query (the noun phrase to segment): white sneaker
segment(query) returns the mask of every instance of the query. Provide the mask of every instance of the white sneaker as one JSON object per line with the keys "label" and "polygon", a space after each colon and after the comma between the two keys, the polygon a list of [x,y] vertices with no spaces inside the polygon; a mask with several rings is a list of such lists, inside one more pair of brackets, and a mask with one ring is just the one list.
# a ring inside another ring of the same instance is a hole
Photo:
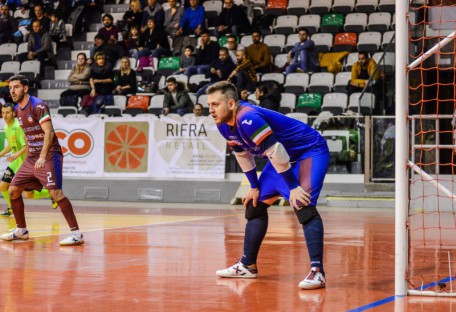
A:
{"label": "white sneaker", "polygon": [[216,275],[220,277],[233,278],[256,278],[258,273],[257,269],[256,264],[250,265],[251,266],[246,266],[240,261],[228,268],[216,271]]}
{"label": "white sneaker", "polygon": [[0,239],[7,241],[20,240],[28,240],[29,238],[29,233],[27,229],[24,233],[19,233],[21,232],[16,229],[12,229],[7,232],[7,233],[0,235]]}
{"label": "white sneaker", "polygon": [[299,283],[299,288],[308,290],[313,289],[324,288],[325,286],[326,281],[324,276],[317,267],[312,267],[311,270],[304,280]]}
{"label": "white sneaker", "polygon": [[79,234],[72,232],[68,235],[68,237],[59,242],[59,245],[64,246],[72,246],[85,244],[84,243],[83,233]]}

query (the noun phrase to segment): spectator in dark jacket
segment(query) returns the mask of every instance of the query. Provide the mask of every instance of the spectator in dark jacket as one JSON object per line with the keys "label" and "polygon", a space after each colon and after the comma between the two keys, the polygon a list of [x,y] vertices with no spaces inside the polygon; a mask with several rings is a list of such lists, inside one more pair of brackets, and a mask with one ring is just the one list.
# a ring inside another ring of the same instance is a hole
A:
{"label": "spectator in dark jacket", "polygon": [[279,111],[281,96],[280,90],[278,88],[275,83],[271,82],[267,82],[259,85],[256,88],[255,93],[257,101],[259,101],[259,106],[270,110]]}
{"label": "spectator in dark jacket", "polygon": [[193,108],[193,104],[187,92],[178,89],[178,84],[177,80],[173,77],[169,77],[166,81],[167,86],[164,91],[165,97],[164,95],[163,109],[162,113],[166,116],[170,113],[176,113],[182,116],[187,113],[191,112]]}
{"label": "spectator in dark jacket", "polygon": [[196,65],[188,67],[184,73],[186,75],[190,77],[195,74],[208,74],[210,69],[210,65],[213,60],[218,58],[220,46],[217,42],[211,41],[210,32],[206,30],[202,34],[200,40],[200,46],[197,50],[196,55]]}
{"label": "spectator in dark jacket", "polygon": [[144,31],[147,27],[147,21],[149,17],[154,17],[156,22],[157,26],[162,27],[164,26],[164,11],[160,3],[157,3],[157,0],[148,0],[148,5],[144,8],[143,13],[142,27],[142,31]]}
{"label": "spectator in dark jacket", "polygon": [[167,36],[165,32],[161,27],[157,25],[154,17],[149,17],[147,21],[147,28],[141,36],[140,46],[145,48],[140,50],[138,56],[139,58],[143,56],[148,56],[152,54],[153,57],[159,58],[162,56],[166,56],[170,54],[170,47],[169,42]]}
{"label": "spectator in dark jacket", "polygon": [[53,60],[54,56],[51,36],[48,31],[44,31],[41,25],[39,20],[35,20],[32,24],[32,31],[29,36],[28,43],[28,52],[27,59],[32,60],[36,59],[43,63],[46,60]]}
{"label": "spectator in dark jacket", "polygon": [[296,72],[298,68],[305,73],[319,71],[319,68],[317,52],[315,50],[315,45],[313,41],[308,38],[308,31],[305,29],[300,29],[298,34],[300,42],[296,43],[292,49],[288,54],[288,62],[290,65],[286,67],[286,74]]}
{"label": "spectator in dark jacket", "polygon": [[118,76],[114,78],[114,82],[115,88],[112,94],[119,95],[136,94],[137,84],[136,79],[136,75],[135,71],[131,68],[130,59],[127,57],[122,57],[120,67],[119,73],[116,75]]}
{"label": "spectator in dark jacket", "polygon": [[239,6],[234,4],[234,0],[225,0],[224,2],[225,6],[220,13],[218,17],[217,29],[217,36],[219,37],[229,33],[237,36],[243,33],[248,33],[251,25],[247,17],[246,12],[243,6]]}
{"label": "spectator in dark jacket", "polygon": [[141,5],[139,1],[140,0],[136,0],[134,1],[130,1],[130,9],[126,12],[124,13],[123,20],[126,26],[127,30],[130,30],[132,26],[137,26],[139,29],[141,26],[143,17],[143,13],[141,9]]}
{"label": "spectator in dark jacket", "polygon": [[10,42],[12,35],[17,29],[17,22],[15,18],[11,16],[10,17],[8,6],[4,5],[3,5],[0,10],[1,15],[0,18],[0,44]]}

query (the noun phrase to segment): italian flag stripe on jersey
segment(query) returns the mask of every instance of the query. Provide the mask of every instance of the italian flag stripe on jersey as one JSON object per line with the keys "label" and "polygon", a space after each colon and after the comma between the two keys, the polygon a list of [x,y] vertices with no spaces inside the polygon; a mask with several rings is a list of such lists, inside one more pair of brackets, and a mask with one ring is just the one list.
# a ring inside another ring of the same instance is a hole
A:
{"label": "italian flag stripe on jersey", "polygon": [[255,145],[259,145],[268,135],[272,133],[272,131],[268,124],[265,124],[254,133],[250,138],[255,144]]}
{"label": "italian flag stripe on jersey", "polygon": [[39,121],[39,124],[42,124],[47,121],[51,119],[50,115],[48,114],[46,114],[42,116]]}

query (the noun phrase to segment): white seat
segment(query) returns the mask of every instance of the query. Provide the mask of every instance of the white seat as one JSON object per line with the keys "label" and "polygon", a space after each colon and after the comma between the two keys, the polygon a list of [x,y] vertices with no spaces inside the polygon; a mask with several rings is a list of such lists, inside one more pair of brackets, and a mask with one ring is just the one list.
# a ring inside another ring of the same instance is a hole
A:
{"label": "white seat", "polygon": [[319,52],[328,52],[331,50],[333,43],[333,35],[329,33],[316,33],[318,34],[314,34],[311,36],[311,40],[313,40],[315,44],[315,50]]}
{"label": "white seat", "polygon": [[395,6],[396,0],[380,0],[379,3],[378,7],[379,11],[383,12],[387,12],[394,13],[395,11]]}
{"label": "white seat", "polygon": [[370,13],[376,11],[378,4],[378,0],[357,0],[357,2],[355,8],[357,12],[359,12]]}
{"label": "white seat", "polygon": [[324,95],[321,109],[323,110],[321,111],[329,111],[335,115],[339,115],[341,114],[346,110],[347,106],[348,99],[348,95],[344,93],[328,93]]}
{"label": "white seat", "polygon": [[296,95],[292,93],[282,93],[281,96],[281,98],[279,110],[282,114],[286,114],[294,111],[296,106]]}
{"label": "white seat", "polygon": [[54,78],[57,80],[61,80],[68,79],[68,77],[71,71],[71,69],[67,69],[63,70],[55,70],[54,74]]}
{"label": "white seat", "polygon": [[309,74],[305,73],[291,73],[286,76],[285,84],[284,85],[286,94],[287,93],[301,94],[303,93],[307,90],[309,82]]}
{"label": "white seat", "polygon": [[391,14],[386,12],[374,12],[369,15],[369,18],[367,28],[370,31],[375,31],[384,32],[388,30],[390,28],[391,24]]}
{"label": "white seat", "polygon": [[16,61],[10,61],[2,63],[1,68],[1,72],[4,73],[11,73],[18,74],[20,70],[20,62]]}
{"label": "white seat", "polygon": [[357,46],[358,51],[375,52],[379,50],[381,44],[381,40],[382,36],[380,32],[364,32],[359,34]]}
{"label": "white seat", "polygon": [[40,61],[36,60],[29,60],[21,63],[20,72],[21,73],[33,73],[35,78],[37,76],[40,74],[40,65],[41,65]]}
{"label": "white seat", "polygon": [[73,50],[75,51],[71,51],[71,60],[77,60],[77,55],[80,53],[85,53],[85,55],[86,55],[88,59],[90,55],[90,50]]}
{"label": "white seat", "polygon": [[207,77],[203,74],[196,74],[191,76],[190,76],[189,80],[189,84],[194,84],[198,85],[203,81],[209,82],[210,80],[209,78],[205,78]]}
{"label": "white seat", "polygon": [[277,16],[276,23],[274,28],[276,33],[279,34],[289,34],[294,32],[298,24],[298,17],[294,15],[285,15],[281,16]]}
{"label": "white seat", "polygon": [[345,13],[345,14],[353,12],[355,5],[355,0],[334,0],[334,2],[332,8],[333,12],[336,13]]}
{"label": "white seat", "polygon": [[96,31],[94,32],[87,32],[86,35],[86,41],[89,42],[94,42],[94,39],[98,32]]}
{"label": "white seat", "polygon": [[327,13],[331,10],[332,4],[332,0],[312,0],[310,5],[309,8],[310,13],[315,14],[322,14]]}
{"label": "white seat", "polygon": [[21,43],[17,46],[17,50],[16,54],[23,53],[27,53],[28,51],[28,43],[26,42],[22,43]]}
{"label": "white seat", "polygon": [[[130,62],[130,67],[134,70],[136,70],[137,64],[137,60],[135,58],[131,57],[129,58]],[[117,60],[115,66],[113,69],[116,70],[120,70],[121,62],[122,59],[120,58],[118,59]]]}
{"label": "white seat", "polygon": [[53,79],[55,80],[41,80],[40,84],[41,84],[42,89],[61,89],[68,88],[70,84],[71,83],[67,80],[57,80]]}
{"label": "white seat", "polygon": [[127,97],[123,95],[114,95],[114,106],[120,108],[122,111],[125,110],[127,102]]}
{"label": "white seat", "polygon": [[351,72],[347,71],[349,72],[340,72],[336,75],[334,85],[334,91],[338,93],[343,93],[347,92],[347,88],[348,84],[351,79]]}
{"label": "white seat", "polygon": [[164,96],[163,94],[158,94],[160,95],[156,95],[152,96],[148,110],[148,112],[156,115],[160,115],[161,111],[163,110],[163,106]]}
{"label": "white seat", "polygon": [[354,63],[358,61],[358,52],[352,52],[346,57],[345,61],[345,65],[344,67],[346,71],[351,71],[351,69]]}
{"label": "white seat", "polygon": [[271,34],[265,36],[263,41],[267,46],[268,44],[271,54],[278,54],[282,52],[285,47],[286,37],[285,35],[281,34]]}
{"label": "white seat", "polygon": [[288,57],[288,55],[286,54],[277,54],[274,58],[274,65],[280,68],[284,67],[287,61]]}
{"label": "white seat", "polygon": [[[83,116],[84,116],[85,119],[85,115],[80,116],[78,114],[78,110],[76,107],[70,106],[66,106],[64,107],[60,107],[57,109],[57,113],[67,118],[68,117],[71,115],[76,115],[75,117],[80,118]],[[74,116],[70,116],[72,117]]]}
{"label": "white seat", "polygon": [[285,49],[286,51],[290,51],[294,46],[297,42],[300,42],[299,38],[299,34],[289,34],[287,37],[287,39]]}
{"label": "white seat", "polygon": [[67,24],[69,23],[65,24],[65,28],[66,36],[70,38],[73,36],[73,25],[71,24]]}
{"label": "white seat", "polygon": [[209,108],[208,103],[208,96],[207,94],[203,94],[199,96],[197,100],[197,103],[201,104],[203,107],[204,108]]}
{"label": "white seat", "polygon": [[253,43],[251,35],[245,35],[241,37],[240,44],[245,47],[247,48],[247,47]]}
{"label": "white seat", "polygon": [[363,115],[369,115],[371,114],[375,104],[375,96],[374,94],[369,92],[365,92],[360,102],[359,97],[361,94],[361,92],[355,92],[350,95],[348,109],[355,112],[358,112],[358,106],[360,106],[360,111],[359,113]]}
{"label": "white seat", "polygon": [[325,72],[321,73],[315,73],[311,75],[310,79],[309,88],[309,92],[314,93],[318,93],[323,94],[328,93],[332,90],[334,83],[334,77],[333,73]]}
{"label": "white seat", "polygon": [[275,81],[279,83],[280,85],[284,84],[285,78],[284,74],[280,73],[266,73],[261,76],[261,81]]}
{"label": "white seat", "polygon": [[382,61],[380,63],[380,59],[383,53],[384,52],[376,52],[372,57],[379,66],[384,72],[390,72],[394,71],[395,67],[395,53],[393,52],[385,52],[385,55]]}
{"label": "white seat", "polygon": [[351,13],[346,15],[344,25],[344,31],[347,32],[354,32],[358,33],[363,32],[366,28],[367,27],[368,15],[365,13]]}
{"label": "white seat", "polygon": [[60,98],[61,93],[67,89],[38,89],[38,98],[40,98],[42,100],[59,100]]}
{"label": "white seat", "polygon": [[15,43],[5,43],[0,45],[0,54],[5,55],[10,55],[11,57],[15,56],[17,49],[17,44]]}
{"label": "white seat", "polygon": [[309,32],[310,34],[318,32],[321,23],[321,19],[320,15],[312,14],[306,14],[308,15],[304,15],[300,16],[298,24],[298,28],[302,27],[306,28]]}
{"label": "white seat", "polygon": [[203,4],[205,10],[205,14],[206,18],[212,18],[217,16],[222,10],[223,6],[223,1],[213,0],[211,1],[205,1]]}
{"label": "white seat", "polygon": [[306,113],[298,112],[290,112],[292,113],[288,113],[285,115],[291,118],[295,119],[307,124],[308,122],[308,115]]}
{"label": "white seat", "polygon": [[310,0],[289,0],[288,3],[287,10],[288,14],[297,15],[295,16],[303,15],[308,11],[309,7]]}
{"label": "white seat", "polygon": [[248,102],[254,103],[255,105],[259,105],[259,103],[257,99],[256,100],[256,96],[254,92],[253,94],[248,95],[248,99],[247,97]]}
{"label": "white seat", "polygon": [[[388,32],[384,32],[382,37],[382,41],[381,45],[383,50],[386,50],[388,46],[388,45],[395,34],[395,31],[386,31]],[[395,40],[394,38],[393,40],[390,47],[389,46],[388,51],[394,51],[395,49],[395,44],[394,46]]]}
{"label": "white seat", "polygon": [[195,104],[197,103],[197,98],[195,94],[193,93],[188,93],[189,96],[192,103]]}
{"label": "white seat", "polygon": [[186,85],[188,84],[188,79],[189,79],[187,75],[181,74],[177,75],[170,75],[166,78],[174,77],[178,83],[179,82],[180,82]]}
{"label": "white seat", "polygon": [[[112,15],[113,19],[113,24],[114,26],[117,22],[118,21],[122,21],[123,19],[123,15],[124,17],[125,12],[111,12],[110,14]],[[100,21],[102,21],[102,18],[105,13],[102,13],[100,17]]]}

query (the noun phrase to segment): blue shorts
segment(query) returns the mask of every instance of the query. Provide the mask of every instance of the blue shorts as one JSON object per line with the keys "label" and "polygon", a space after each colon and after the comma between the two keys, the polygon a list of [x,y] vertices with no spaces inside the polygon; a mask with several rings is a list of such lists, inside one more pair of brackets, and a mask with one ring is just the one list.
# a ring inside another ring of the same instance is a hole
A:
{"label": "blue shorts", "polygon": [[[301,187],[312,196],[309,206],[316,206],[319,195],[322,188],[325,176],[327,171],[329,159],[329,152],[304,159],[292,164],[292,169],[295,175],[298,179]],[[289,200],[290,191],[287,185],[282,178],[276,171],[269,161],[264,168],[259,178],[260,190],[260,195],[259,200],[263,201],[280,195]]]}

